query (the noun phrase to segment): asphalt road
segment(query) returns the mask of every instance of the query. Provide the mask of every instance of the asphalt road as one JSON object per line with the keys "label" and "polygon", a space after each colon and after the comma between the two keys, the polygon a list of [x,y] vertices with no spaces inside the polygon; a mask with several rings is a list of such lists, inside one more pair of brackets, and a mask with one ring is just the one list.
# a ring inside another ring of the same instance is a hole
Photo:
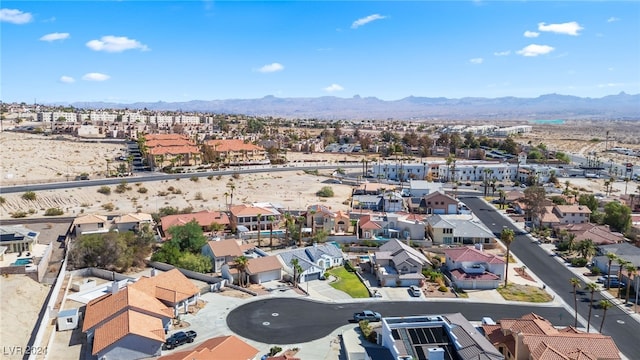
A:
{"label": "asphalt road", "polygon": [[119,184],[123,181],[141,183],[154,181],[169,180],[179,178],[183,179],[195,176],[202,177],[224,175],[231,175],[235,173],[243,174],[256,173],[266,173],[303,170],[311,170],[316,169],[321,170],[341,168],[359,168],[363,165],[357,164],[349,164],[313,165],[310,164],[305,166],[271,167],[249,167],[238,169],[228,169],[204,172],[175,174],[153,173],[135,173],[140,175],[131,177],[73,181],[53,183],[33,184],[13,186],[4,186],[0,188],[0,193],[13,193],[31,191],[50,190],[93,186],[114,185]]}
{"label": "asphalt road", "polygon": [[[488,205],[481,199],[474,197],[460,199],[485,223],[488,228],[498,236],[504,227],[512,228],[517,235],[511,246],[511,252],[516,255],[519,259],[549,287],[568,304],[573,308],[574,301],[573,288],[570,283],[570,279],[576,276],[566,266],[558,261],[514,226],[498,212]],[[631,359],[640,359],[640,324],[623,311],[616,307],[611,307],[607,312],[602,333],[613,338],[621,352]],[[582,318],[587,319],[590,305],[590,291],[580,291],[578,297],[578,313]],[[602,309],[593,309],[591,326],[599,329],[602,313]],[[605,298],[597,292],[594,297],[594,304]],[[549,319],[555,325],[560,325],[553,320]],[[580,288],[584,289],[585,284],[581,283]],[[573,326],[573,312],[570,319]],[[586,327],[586,323],[581,324]]]}
{"label": "asphalt road", "polygon": [[530,312],[534,312],[550,320],[555,324],[568,325],[572,324],[572,317],[563,307],[493,304],[452,301],[413,301],[393,302],[381,301],[346,303],[324,303],[296,298],[271,298],[247,303],[231,311],[227,317],[227,324],[232,331],[240,336],[264,343],[275,344],[303,343],[319,339],[328,335],[337,328],[350,322],[354,313],[364,310],[371,310],[379,312],[384,316],[401,316],[454,313],[461,312],[469,321],[480,321],[482,317],[489,316],[495,319],[519,317]]}

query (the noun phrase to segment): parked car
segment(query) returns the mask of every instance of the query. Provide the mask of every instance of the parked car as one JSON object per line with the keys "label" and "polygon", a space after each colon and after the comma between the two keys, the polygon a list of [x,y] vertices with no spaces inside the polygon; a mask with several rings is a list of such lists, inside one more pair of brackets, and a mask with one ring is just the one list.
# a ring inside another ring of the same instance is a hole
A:
{"label": "parked car", "polygon": [[[619,279],[611,279],[610,283],[609,284],[610,288],[624,288],[626,287],[626,283],[623,282],[618,280]],[[607,284],[605,283],[604,285],[606,286]]]}
{"label": "parked car", "polygon": [[365,310],[365,311],[354,313],[353,317],[354,321],[358,322],[364,320],[371,322],[374,322],[381,321],[381,317],[382,318],[380,313],[369,310]]}
{"label": "parked car", "polygon": [[415,285],[411,285],[409,289],[410,294],[415,297],[420,297],[422,293],[420,287],[419,287]]}
{"label": "parked car", "polygon": [[169,350],[174,348],[187,343],[192,343],[197,336],[197,332],[190,330],[188,331],[179,331],[171,335],[165,342],[162,349]]}
{"label": "parked car", "polygon": [[603,275],[599,277],[598,277],[596,281],[598,283],[606,283],[608,278],[611,278],[611,281],[618,280],[618,276],[616,275]]}

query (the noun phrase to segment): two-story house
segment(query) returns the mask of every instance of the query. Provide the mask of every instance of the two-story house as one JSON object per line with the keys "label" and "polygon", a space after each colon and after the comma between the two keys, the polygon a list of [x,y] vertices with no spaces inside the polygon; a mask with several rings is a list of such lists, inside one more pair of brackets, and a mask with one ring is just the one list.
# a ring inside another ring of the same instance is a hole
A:
{"label": "two-story house", "polygon": [[488,245],[496,242],[494,233],[485,226],[478,218],[473,215],[442,215],[438,214],[427,218],[427,232],[434,245],[462,245],[483,244]]}
{"label": "two-story house", "polygon": [[442,191],[433,191],[421,197],[411,197],[407,199],[409,208],[412,213],[429,214],[458,214],[460,213],[458,200],[446,194]]}
{"label": "two-story house", "polygon": [[228,240],[210,241],[202,247],[201,253],[211,259],[213,272],[220,272],[224,264],[233,264],[236,258],[244,255],[244,253],[254,246],[242,245],[240,241],[235,239],[226,239]]}
{"label": "two-story house", "polygon": [[307,228],[311,228],[313,233],[315,233],[320,230],[324,231],[330,234],[343,233],[349,231],[350,221],[349,215],[341,211],[335,212],[328,207],[323,205],[316,204],[308,207],[306,212],[303,214],[306,218],[306,224]]}
{"label": "two-story house", "polygon": [[487,253],[475,247],[469,246],[445,249],[444,251],[446,259],[445,267],[450,274],[450,278],[457,288],[462,289],[496,289],[500,284],[505,272],[506,263],[501,257]]}
{"label": "two-story house", "polygon": [[282,214],[274,208],[270,207],[263,207],[244,204],[236,205],[230,207],[231,219],[231,226],[235,228],[242,226],[250,231],[265,230],[269,230],[272,225],[274,230],[279,228],[279,223],[281,222]]}

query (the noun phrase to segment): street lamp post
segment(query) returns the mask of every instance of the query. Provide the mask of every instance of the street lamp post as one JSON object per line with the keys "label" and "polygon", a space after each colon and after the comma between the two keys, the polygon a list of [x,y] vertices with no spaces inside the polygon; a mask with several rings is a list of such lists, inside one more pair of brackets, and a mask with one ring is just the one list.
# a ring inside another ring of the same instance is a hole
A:
{"label": "street lamp post", "polygon": [[640,276],[636,275],[635,277],[636,281],[636,287],[635,291],[636,293],[636,297],[634,307],[634,311],[637,315],[638,311],[637,309],[638,303],[638,298],[640,287]]}

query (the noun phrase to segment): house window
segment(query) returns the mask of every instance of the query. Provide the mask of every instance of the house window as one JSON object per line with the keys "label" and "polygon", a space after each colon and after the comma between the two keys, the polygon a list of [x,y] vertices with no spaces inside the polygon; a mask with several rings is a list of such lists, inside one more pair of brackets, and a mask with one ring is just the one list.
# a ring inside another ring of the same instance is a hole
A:
{"label": "house window", "polygon": [[443,228],[443,234],[453,234],[453,229],[451,228]]}
{"label": "house window", "polygon": [[96,227],[100,228],[103,228],[104,227],[104,223],[99,223],[97,224],[98,226]]}
{"label": "house window", "polygon": [[66,323],[71,324],[73,323],[73,319],[71,318],[66,318]]}

